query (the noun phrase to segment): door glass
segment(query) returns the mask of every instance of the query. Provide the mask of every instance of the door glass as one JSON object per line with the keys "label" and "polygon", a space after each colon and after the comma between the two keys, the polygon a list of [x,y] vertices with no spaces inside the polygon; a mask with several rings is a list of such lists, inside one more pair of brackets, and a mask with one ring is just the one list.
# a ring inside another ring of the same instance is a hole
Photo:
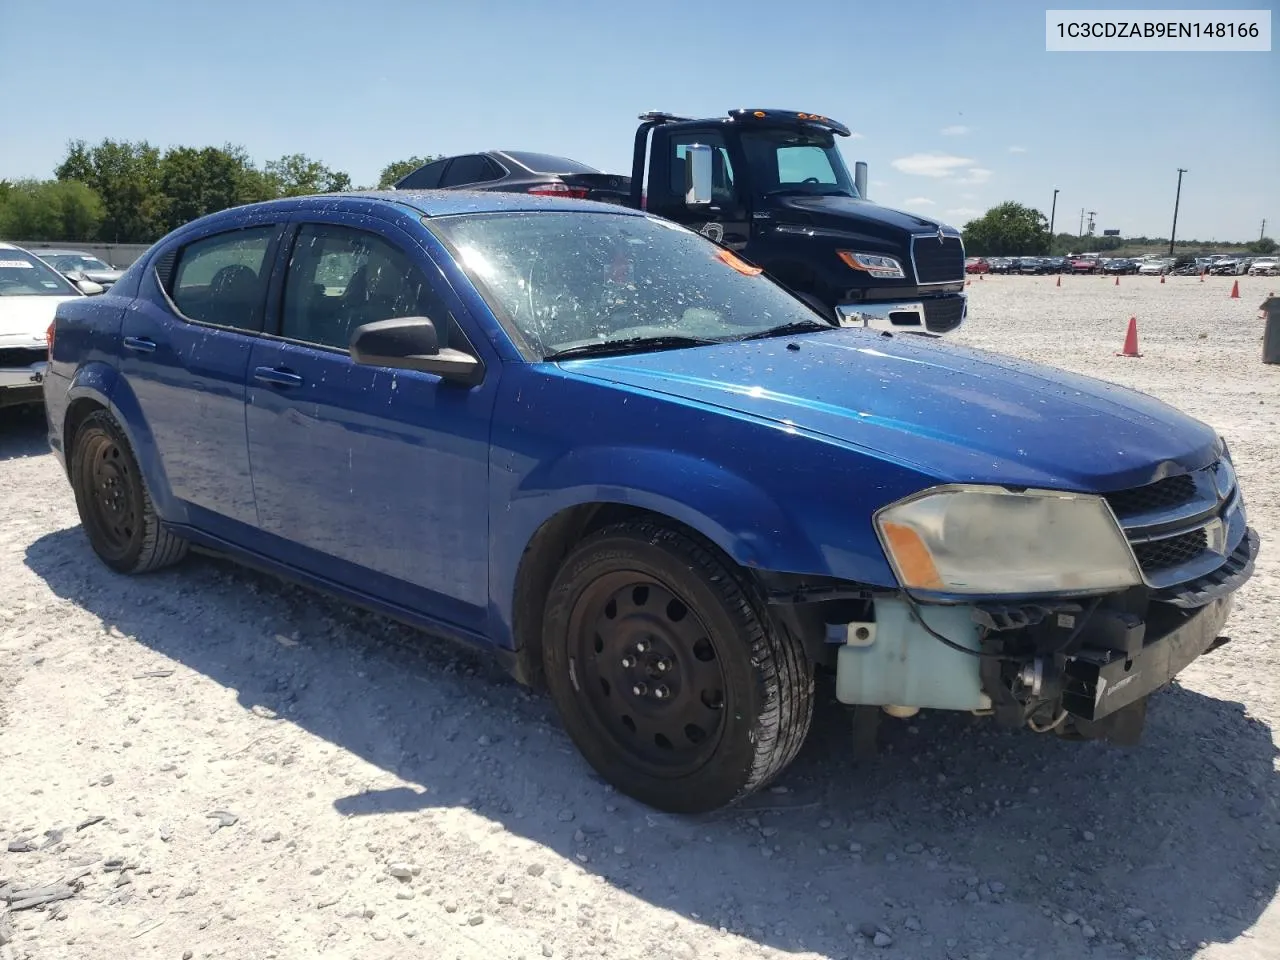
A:
{"label": "door glass", "polygon": [[701,143],[712,146],[712,202],[719,205],[731,204],[735,196],[733,167],[726,147],[716,139],[704,135],[681,142],[674,142],[674,158],[671,170],[671,189],[676,196],[683,197],[685,192],[684,171],[688,144]]}
{"label": "door glass", "polygon": [[473,183],[489,181],[497,178],[497,171],[483,155],[469,155],[454,159],[450,164],[442,179],[441,187],[458,186]]}
{"label": "door glass", "polygon": [[453,319],[408,254],[376,234],[335,225],[304,224],[299,230],[290,259],[284,296],[281,337],[346,350],[354,330],[363,324],[395,318],[427,317],[435,323],[441,348],[447,347]]}
{"label": "door glass", "polygon": [[173,276],[171,296],[182,315],[189,319],[222,327],[258,331],[262,326],[262,307],[267,272],[264,267],[271,242],[278,230],[276,224],[215,235],[187,245],[180,254]]}

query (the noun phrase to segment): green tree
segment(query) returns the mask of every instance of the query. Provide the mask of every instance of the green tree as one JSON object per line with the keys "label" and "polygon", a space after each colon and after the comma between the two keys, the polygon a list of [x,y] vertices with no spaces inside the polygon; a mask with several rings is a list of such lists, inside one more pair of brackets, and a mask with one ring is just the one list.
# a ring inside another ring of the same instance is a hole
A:
{"label": "green tree", "polygon": [[1269,237],[1263,237],[1255,241],[1249,243],[1245,246],[1249,253],[1261,255],[1270,255],[1275,254],[1279,246],[1275,240]]}
{"label": "green tree", "polygon": [[981,217],[966,224],[962,230],[966,252],[976,256],[1030,255],[1047,253],[1050,245],[1047,219],[1041,212],[1014,202],[1006,202],[990,209]]}
{"label": "green tree", "polygon": [[58,179],[64,181],[79,181],[88,185],[100,196],[104,209],[104,215],[98,230],[99,239],[109,242],[149,243],[163,232],[166,201],[160,186],[160,151],[145,141],[134,142],[106,139],[91,148],[82,141],[69,143],[67,156],[55,172]]}
{"label": "green tree", "polygon": [[332,170],[318,161],[313,160],[302,154],[293,154],[266,163],[266,179],[273,185],[278,196],[287,197],[351,190],[351,181],[348,173]]}
{"label": "green tree", "polygon": [[10,185],[0,200],[0,236],[18,240],[70,241],[87,241],[95,238],[104,214],[103,202],[90,187],[78,181],[48,181],[26,180]]}
{"label": "green tree", "polygon": [[172,230],[201,216],[239,205],[273,198],[276,194],[262,172],[256,169],[242,147],[225,145],[221,148],[176,147],[166,152],[160,163],[160,187],[165,200],[165,230]]}
{"label": "green tree", "polygon": [[383,168],[380,174],[378,184],[378,189],[388,189],[401,179],[419,167],[435,160],[442,159],[442,155],[432,155],[425,157],[412,156],[406,159],[392,162]]}

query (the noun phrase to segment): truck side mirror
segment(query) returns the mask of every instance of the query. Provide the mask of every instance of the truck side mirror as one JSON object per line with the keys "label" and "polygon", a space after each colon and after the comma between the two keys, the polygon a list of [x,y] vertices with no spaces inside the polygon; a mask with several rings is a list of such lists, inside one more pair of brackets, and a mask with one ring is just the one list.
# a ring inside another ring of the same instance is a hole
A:
{"label": "truck side mirror", "polygon": [[712,201],[712,185],[713,181],[712,166],[713,151],[711,146],[702,144],[687,145],[684,159],[685,167],[685,206],[691,208],[708,207]]}

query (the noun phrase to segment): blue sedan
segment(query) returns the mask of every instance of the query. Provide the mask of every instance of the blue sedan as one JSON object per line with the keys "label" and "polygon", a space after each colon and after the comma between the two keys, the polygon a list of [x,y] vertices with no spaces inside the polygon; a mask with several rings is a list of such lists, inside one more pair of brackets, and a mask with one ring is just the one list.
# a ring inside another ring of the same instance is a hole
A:
{"label": "blue sedan", "polygon": [[63,303],[50,330],[51,363],[43,385],[51,446],[64,463],[90,546],[114,570],[136,574],[178,563],[191,544],[220,551],[446,636],[495,651],[520,681],[545,685],[584,757],[617,787],[663,810],[701,812],[735,801],[771,782],[795,757],[810,726],[816,673],[833,673],[837,699],[875,717],[939,708],[993,714],[996,722],[1077,737],[1132,738],[1151,694],[1214,645],[1257,552],[1225,442],[1210,428],[1148,397],[1088,379],[913,336],[837,328],[729,249],[661,218],[615,206],[521,195],[395,192],[304,197],[236,208],[202,218],[161,239],[102,296]]}

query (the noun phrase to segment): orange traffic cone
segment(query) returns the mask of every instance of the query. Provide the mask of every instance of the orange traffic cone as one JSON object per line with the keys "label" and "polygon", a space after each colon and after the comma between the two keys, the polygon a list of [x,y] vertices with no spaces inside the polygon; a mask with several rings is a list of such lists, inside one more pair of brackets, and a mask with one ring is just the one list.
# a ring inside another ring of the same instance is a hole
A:
{"label": "orange traffic cone", "polygon": [[1060,273],[1057,277],[1056,285],[1057,287],[1061,287],[1061,277]]}
{"label": "orange traffic cone", "polygon": [[1160,283],[1163,284],[1167,281],[1164,274],[1160,274]]}
{"label": "orange traffic cone", "polygon": [[1120,278],[1118,273],[1115,278],[1115,285],[1120,285]]}
{"label": "orange traffic cone", "polygon": [[1240,299],[1239,290],[1239,286],[1238,281],[1233,282],[1232,292],[1231,290],[1230,298],[1235,299]]}
{"label": "orange traffic cone", "polygon": [[1200,274],[1200,282],[1203,283],[1205,278],[1205,272],[1203,269]]}
{"label": "orange traffic cone", "polygon": [[1136,320],[1136,316],[1131,316],[1129,322],[1122,353],[1117,354],[1117,356],[1134,357],[1141,357],[1138,347],[1138,337]]}

